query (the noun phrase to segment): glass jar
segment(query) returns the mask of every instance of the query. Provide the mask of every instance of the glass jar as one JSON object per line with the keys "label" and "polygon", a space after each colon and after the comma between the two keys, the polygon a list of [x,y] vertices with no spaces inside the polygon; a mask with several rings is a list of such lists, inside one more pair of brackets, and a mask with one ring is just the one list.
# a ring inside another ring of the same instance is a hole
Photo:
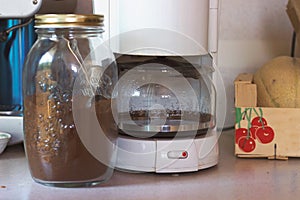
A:
{"label": "glass jar", "polygon": [[204,135],[215,128],[216,122],[216,94],[214,85],[211,78],[214,70],[212,66],[212,58],[209,54],[198,56],[188,56],[184,57],[178,56],[154,56],[122,55],[117,59],[117,63],[120,70],[120,79],[118,82],[118,103],[117,105],[119,116],[118,124],[120,133],[139,138],[170,138],[181,137],[192,138],[196,136]]}
{"label": "glass jar", "polygon": [[115,144],[117,133],[116,123],[113,118],[111,106],[113,90],[117,80],[117,69],[112,52],[103,43],[102,37],[103,15],[48,14],[36,16],[35,23],[36,32],[39,37],[27,56],[24,66],[23,77],[24,119],[24,140],[27,157],[32,177],[37,182],[47,185],[67,187],[95,185],[109,179],[113,172],[116,151]]}

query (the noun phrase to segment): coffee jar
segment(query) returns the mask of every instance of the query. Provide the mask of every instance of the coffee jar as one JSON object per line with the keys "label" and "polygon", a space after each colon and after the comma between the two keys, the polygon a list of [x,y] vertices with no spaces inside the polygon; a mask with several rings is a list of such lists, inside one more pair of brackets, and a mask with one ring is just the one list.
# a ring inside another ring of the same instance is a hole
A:
{"label": "coffee jar", "polygon": [[113,90],[117,80],[117,67],[112,53],[102,39],[103,28],[103,15],[51,14],[45,14],[35,16],[35,27],[38,38],[28,54],[24,65],[23,76],[24,122],[24,144],[31,174],[34,180],[45,185],[64,187],[89,186],[103,182],[109,179],[113,172],[116,150],[115,142],[117,134],[117,130],[111,107],[114,100]]}

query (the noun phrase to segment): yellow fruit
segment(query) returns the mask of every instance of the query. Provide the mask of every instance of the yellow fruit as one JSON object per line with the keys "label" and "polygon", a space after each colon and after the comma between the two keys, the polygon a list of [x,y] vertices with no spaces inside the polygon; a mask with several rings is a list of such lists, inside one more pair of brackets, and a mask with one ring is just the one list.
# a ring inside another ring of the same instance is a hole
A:
{"label": "yellow fruit", "polygon": [[263,107],[282,107],[291,108],[300,107],[300,59],[286,56],[281,56],[273,59],[261,67],[254,75],[254,82],[257,86],[257,102],[258,106]]}

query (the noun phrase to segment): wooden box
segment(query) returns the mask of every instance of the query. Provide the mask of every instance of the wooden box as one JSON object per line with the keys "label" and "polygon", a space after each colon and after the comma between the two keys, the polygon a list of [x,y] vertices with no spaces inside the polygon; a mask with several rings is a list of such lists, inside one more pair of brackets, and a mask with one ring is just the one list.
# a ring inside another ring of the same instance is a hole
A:
{"label": "wooden box", "polygon": [[286,11],[289,18],[296,34],[297,35],[296,39],[295,52],[294,52],[297,57],[300,57],[300,1],[298,0],[289,0],[287,6]]}
{"label": "wooden box", "polygon": [[288,159],[288,157],[300,157],[300,108],[283,108],[261,107],[257,107],[257,95],[256,86],[253,82],[253,74],[240,74],[235,80],[234,84],[235,86],[235,101],[236,113],[235,136],[235,154],[239,157],[265,157],[271,159]]}
{"label": "wooden box", "polygon": [[286,11],[293,26],[296,33],[299,34],[300,32],[300,4],[299,0],[289,0],[288,2]]}

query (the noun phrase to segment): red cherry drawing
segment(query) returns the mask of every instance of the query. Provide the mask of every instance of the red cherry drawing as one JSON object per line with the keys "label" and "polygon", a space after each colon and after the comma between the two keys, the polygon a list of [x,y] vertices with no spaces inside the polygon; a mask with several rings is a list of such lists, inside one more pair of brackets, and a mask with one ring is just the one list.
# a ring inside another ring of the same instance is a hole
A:
{"label": "red cherry drawing", "polygon": [[272,128],[268,126],[264,126],[266,127],[261,127],[257,129],[256,134],[256,136],[259,142],[265,144],[272,142],[274,138],[274,132]]}
{"label": "red cherry drawing", "polygon": [[236,129],[235,140],[237,144],[239,140],[242,136],[247,136],[247,129],[245,128],[240,128]]}
{"label": "red cherry drawing", "polygon": [[238,144],[239,148],[243,151],[248,153],[253,151],[255,149],[256,145],[256,143],[254,139],[250,137],[248,138],[247,136],[243,136],[239,139]]}
{"label": "red cherry drawing", "polygon": [[253,119],[251,123],[252,127],[255,126],[262,127],[263,125],[266,126],[267,124],[267,120],[266,122],[265,118],[261,117],[257,117],[253,118]]}
{"label": "red cherry drawing", "polygon": [[258,126],[254,126],[250,128],[250,133],[252,138],[255,139],[256,139],[256,132],[259,127]]}

